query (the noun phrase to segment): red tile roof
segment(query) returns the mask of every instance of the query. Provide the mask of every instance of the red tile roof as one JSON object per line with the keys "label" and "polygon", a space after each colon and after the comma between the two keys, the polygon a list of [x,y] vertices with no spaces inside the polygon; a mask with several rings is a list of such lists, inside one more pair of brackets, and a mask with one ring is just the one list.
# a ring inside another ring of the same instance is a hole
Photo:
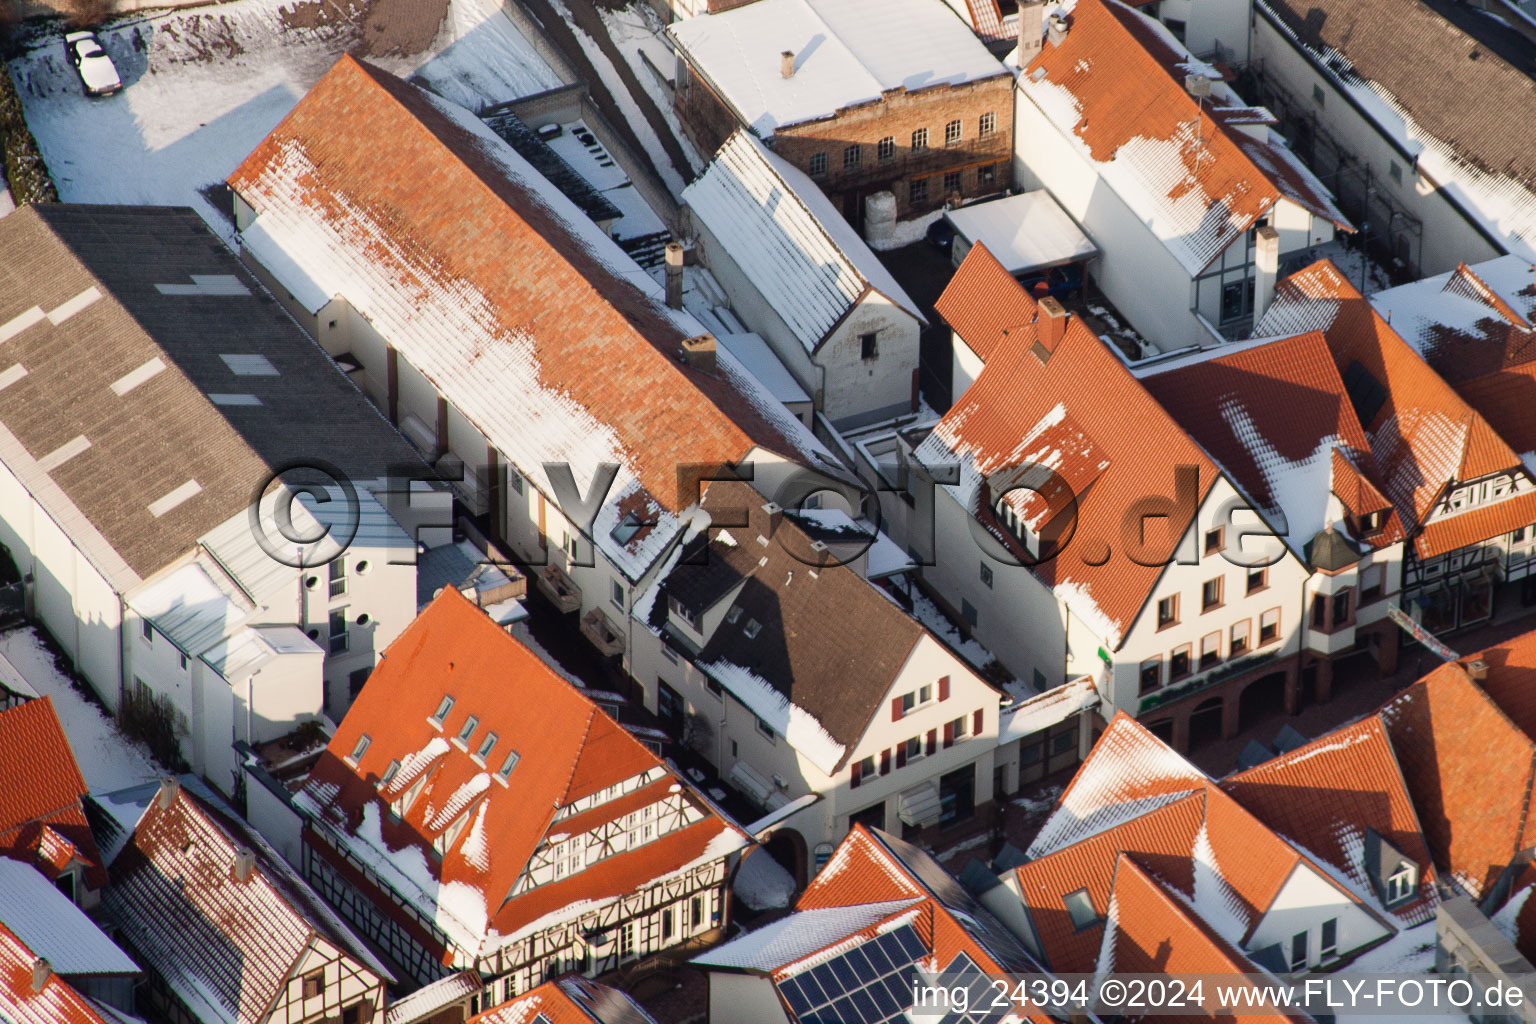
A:
{"label": "red tile roof", "polygon": [[1435,862],[1475,899],[1481,896],[1519,852],[1536,843],[1536,823],[1531,820],[1530,796],[1536,760],[1536,746],[1467,675],[1460,665],[1449,662],[1434,670],[1384,706],[1380,712]]}
{"label": "red tile roof", "polygon": [[1524,453],[1536,450],[1536,360],[1464,380],[1456,384],[1457,393],[1486,420],[1514,451]]}
{"label": "red tile roof", "polygon": [[1034,341],[1038,306],[1027,291],[1002,265],[983,244],[978,242],[969,251],[935,303],[935,310],[984,363],[1005,337],[1027,335],[1026,347]]}
{"label": "red tile roof", "polygon": [[1369,445],[1322,334],[1314,331],[1296,336],[1216,356],[1140,378],[1154,396],[1263,510],[1285,512],[1290,543],[1300,550],[1326,522],[1327,492],[1277,493],[1279,474],[1316,457],[1322,448],[1332,449],[1328,475],[1345,507],[1361,512],[1391,512],[1385,529],[1368,539],[1375,548],[1401,540],[1404,533],[1397,515],[1365,474],[1376,472]]}
{"label": "red tile roof", "polygon": [[[112,862],[112,883],[104,894],[104,905],[132,950],[183,1002],[208,1019],[258,1023],[264,1021],[300,959],[318,938],[352,956],[360,979],[375,961],[357,952],[362,945],[277,855],[247,826],[193,796],[183,785],[166,783],[137,822],[131,840]],[[252,852],[251,873],[241,880],[236,874],[236,858],[241,849]]]}
{"label": "red tile roof", "polygon": [[[723,375],[706,374],[679,361],[684,334],[661,307],[597,255],[544,196],[510,174],[484,141],[450,118],[420,90],[377,68],[344,55],[230,176],[229,185],[260,215],[270,211],[326,233],[327,243],[362,248],[397,297],[375,296],[377,302],[408,301],[445,292],[467,305],[474,294],[485,297],[495,353],[476,352],[480,374],[493,374],[496,360],[531,358],[538,386],[571,400],[611,431],[640,483],[667,510],[689,508],[697,498],[692,479],[681,479],[680,468],[741,460],[757,443],[792,458],[802,453]],[[364,222],[381,232],[381,237],[361,237]],[[477,380],[479,388],[496,388],[496,381]]]}
{"label": "red tile roof", "polygon": [[81,803],[87,789],[49,697],[42,697],[0,713],[0,771],[0,854],[33,862],[51,878],[71,862],[59,839],[67,842],[86,867],[85,880],[91,888],[100,888],[107,879]]}
{"label": "red tile roof", "polygon": [[50,973],[40,990],[34,993],[33,984],[35,954],[0,922],[0,1018],[15,1024],[108,1024],[77,991],[57,975]]}
{"label": "red tile roof", "polygon": [[[392,643],[312,772],[300,799],[330,839],[350,846],[366,859],[387,858],[400,865],[416,865],[444,890],[459,882],[476,899],[468,914],[462,900],[449,913],[426,891],[401,892],[402,897],[426,903],[425,913],[459,922],[455,940],[475,955],[533,923],[582,902],[613,899],[702,860],[724,857],[747,840],[691,791],[666,766],[593,703],[450,587]],[[595,825],[623,815],[624,799],[603,802],[597,810],[563,811],[584,798],[648,773],[647,790],[660,796],[679,786],[690,819],[646,844],[508,898],[535,852],[569,830],[568,822]],[[391,819],[385,805],[419,784],[418,794],[399,820]],[[434,842],[451,831],[455,839],[439,862],[431,852]],[[514,751],[518,758],[506,784],[492,776]],[[449,694],[455,701],[440,727],[430,717]],[[473,753],[493,732],[497,740],[482,763]],[[472,715],[478,721],[466,745],[456,740]],[[395,761],[401,766],[388,787],[379,789],[380,779]],[[355,766],[348,761],[364,735],[370,740]],[[403,887],[421,884],[404,868]],[[327,854],[325,841],[310,843]]]}
{"label": "red tile roof", "polygon": [[[1046,112],[1058,118],[1057,127],[1074,135],[1095,162],[1122,164],[1126,173],[1121,182],[1145,192],[1166,230],[1159,233],[1187,267],[1203,269],[1283,197],[1347,230],[1349,225],[1320,184],[1288,150],[1251,136],[1210,112],[1216,97],[1199,104],[1186,90],[1181,65],[1190,59],[1155,22],[1112,0],[1081,0],[1068,15],[1069,32],[1059,45],[1046,45],[1023,72],[1019,82],[1026,95],[1039,95]],[[1059,89],[1076,105],[1070,116],[1056,95]],[[1192,195],[1201,199],[1197,207],[1184,201]]]}
{"label": "red tile roof", "polygon": [[653,1018],[628,995],[621,990],[584,978],[570,976],[554,981],[545,982],[525,994],[470,1018],[467,1024],[529,1024],[541,1016],[551,1024],[655,1024]]}
{"label": "red tile roof", "polygon": [[1372,716],[1321,737],[1261,765],[1223,780],[1220,787],[1270,828],[1333,867],[1353,883],[1357,892],[1374,892],[1364,861],[1364,830],[1370,829],[1420,866],[1419,896],[1411,902],[1391,909],[1391,914],[1411,924],[1430,919],[1436,906],[1434,868],[1414,807],[1381,719]]}
{"label": "red tile roof", "polygon": [[[1188,905],[1137,864],[1133,855],[1122,854],[1115,867],[1112,894],[1112,914],[1116,923],[1110,953],[1115,974],[1153,974],[1179,976],[1238,974],[1262,974],[1260,968],[1191,913]],[[1179,1021],[1228,1022],[1262,1020],[1290,1020],[1284,1013],[1253,1011],[1240,1014],[1192,1015],[1168,1014],[1168,1020]]]}
{"label": "red tile roof", "polygon": [[1521,461],[1490,425],[1403,341],[1329,260],[1320,261],[1290,276],[1278,285],[1275,301],[1254,331],[1268,336],[1322,330],[1342,379],[1366,391],[1379,389],[1382,400],[1365,426],[1385,494],[1399,510],[1420,558],[1431,557],[1536,521],[1517,501],[1487,507],[1481,517],[1454,516],[1435,529],[1418,530],[1451,481],[1470,481],[1502,472],[1521,471]]}
{"label": "red tile roof", "polygon": [[[1061,555],[1034,566],[1032,571],[1091,629],[1116,649],[1146,602],[1162,572],[1162,555],[1173,550],[1219,473],[1215,464],[1089,329],[1074,317],[1044,366],[1025,339],[1011,336],[997,347],[979,377],[941,420],[917,453],[925,463],[937,466],[958,458],[963,466],[960,484],[951,491],[996,537],[1023,558],[1022,549],[995,518],[986,483],[1032,463],[1048,466],[1069,483],[1092,479],[1093,486],[1077,494],[1075,531],[1066,536],[1072,546]],[[1188,465],[1196,468],[1194,501],[1187,517],[1167,517],[1168,534],[1148,525],[1145,551],[1134,560],[1123,549],[1126,524],[1135,520],[1132,509],[1152,496],[1174,496],[1177,469]],[[1071,517],[1059,514],[1040,531],[1047,537]],[[1057,429],[1070,417],[1072,430]]]}
{"label": "red tile roof", "polygon": [[1480,657],[1487,665],[1487,676],[1478,684],[1500,710],[1507,716],[1530,738],[1536,741],[1536,629],[1462,659],[1463,664]]}

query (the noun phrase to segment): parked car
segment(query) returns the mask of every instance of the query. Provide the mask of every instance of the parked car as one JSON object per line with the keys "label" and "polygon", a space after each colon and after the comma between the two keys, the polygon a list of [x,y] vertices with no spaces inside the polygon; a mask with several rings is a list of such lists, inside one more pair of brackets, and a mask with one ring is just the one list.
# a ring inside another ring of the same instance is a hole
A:
{"label": "parked car", "polygon": [[65,37],[66,48],[71,62],[80,77],[87,94],[91,96],[110,96],[123,88],[121,79],[113,63],[95,33],[88,31],[69,32]]}
{"label": "parked car", "polygon": [[1037,272],[1020,276],[1019,281],[1030,294],[1039,296],[1038,284],[1045,282],[1045,294],[1052,296],[1060,296],[1079,291],[1083,286],[1082,264],[1070,264],[1063,266],[1055,267],[1043,272]]}

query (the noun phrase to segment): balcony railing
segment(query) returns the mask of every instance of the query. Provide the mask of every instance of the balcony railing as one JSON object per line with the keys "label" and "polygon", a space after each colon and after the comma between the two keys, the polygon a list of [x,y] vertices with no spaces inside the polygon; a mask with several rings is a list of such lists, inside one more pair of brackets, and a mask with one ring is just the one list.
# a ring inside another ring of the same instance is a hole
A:
{"label": "balcony railing", "polygon": [[1143,714],[1158,707],[1192,695],[1233,677],[1264,665],[1278,657],[1280,645],[1277,641],[1274,647],[1268,650],[1229,660],[1222,666],[1170,685],[1140,698],[1137,714]]}
{"label": "balcony railing", "polygon": [[608,617],[601,607],[595,607],[582,618],[581,631],[602,655],[613,656],[622,653],[625,647],[625,637]]}
{"label": "balcony railing", "polygon": [[546,565],[536,578],[536,583],[539,589],[556,607],[562,613],[570,613],[580,608],[582,593],[581,589],[569,575],[557,565]]}

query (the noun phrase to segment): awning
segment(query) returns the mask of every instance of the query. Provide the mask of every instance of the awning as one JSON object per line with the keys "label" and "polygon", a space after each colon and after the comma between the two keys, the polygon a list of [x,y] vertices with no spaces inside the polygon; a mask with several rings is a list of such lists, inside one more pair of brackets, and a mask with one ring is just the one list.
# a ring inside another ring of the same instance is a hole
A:
{"label": "awning", "polygon": [[937,782],[928,782],[901,793],[899,797],[898,817],[906,824],[916,827],[923,827],[936,823],[941,816],[941,805]]}
{"label": "awning", "polygon": [[727,775],[727,782],[760,805],[766,805],[771,797],[776,791],[772,783],[743,761],[738,761]]}

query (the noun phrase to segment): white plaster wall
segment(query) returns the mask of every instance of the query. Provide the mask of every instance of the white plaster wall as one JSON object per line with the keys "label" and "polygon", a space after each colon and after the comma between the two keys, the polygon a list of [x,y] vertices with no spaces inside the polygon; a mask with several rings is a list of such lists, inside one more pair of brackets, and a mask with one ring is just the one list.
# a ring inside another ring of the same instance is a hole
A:
{"label": "white plaster wall", "polygon": [[1308,931],[1308,966],[1317,966],[1320,961],[1321,926],[1324,921],[1334,917],[1338,921],[1337,946],[1341,956],[1390,934],[1390,929],[1351,901],[1334,885],[1305,863],[1299,863],[1255,928],[1246,945],[1247,950],[1255,951],[1275,943],[1281,943],[1282,956],[1290,957],[1292,936],[1303,931]]}
{"label": "white plaster wall", "polygon": [[787,1024],[787,1018],[771,979],[765,976],[713,970],[709,972],[709,1020],[742,1024]]}

